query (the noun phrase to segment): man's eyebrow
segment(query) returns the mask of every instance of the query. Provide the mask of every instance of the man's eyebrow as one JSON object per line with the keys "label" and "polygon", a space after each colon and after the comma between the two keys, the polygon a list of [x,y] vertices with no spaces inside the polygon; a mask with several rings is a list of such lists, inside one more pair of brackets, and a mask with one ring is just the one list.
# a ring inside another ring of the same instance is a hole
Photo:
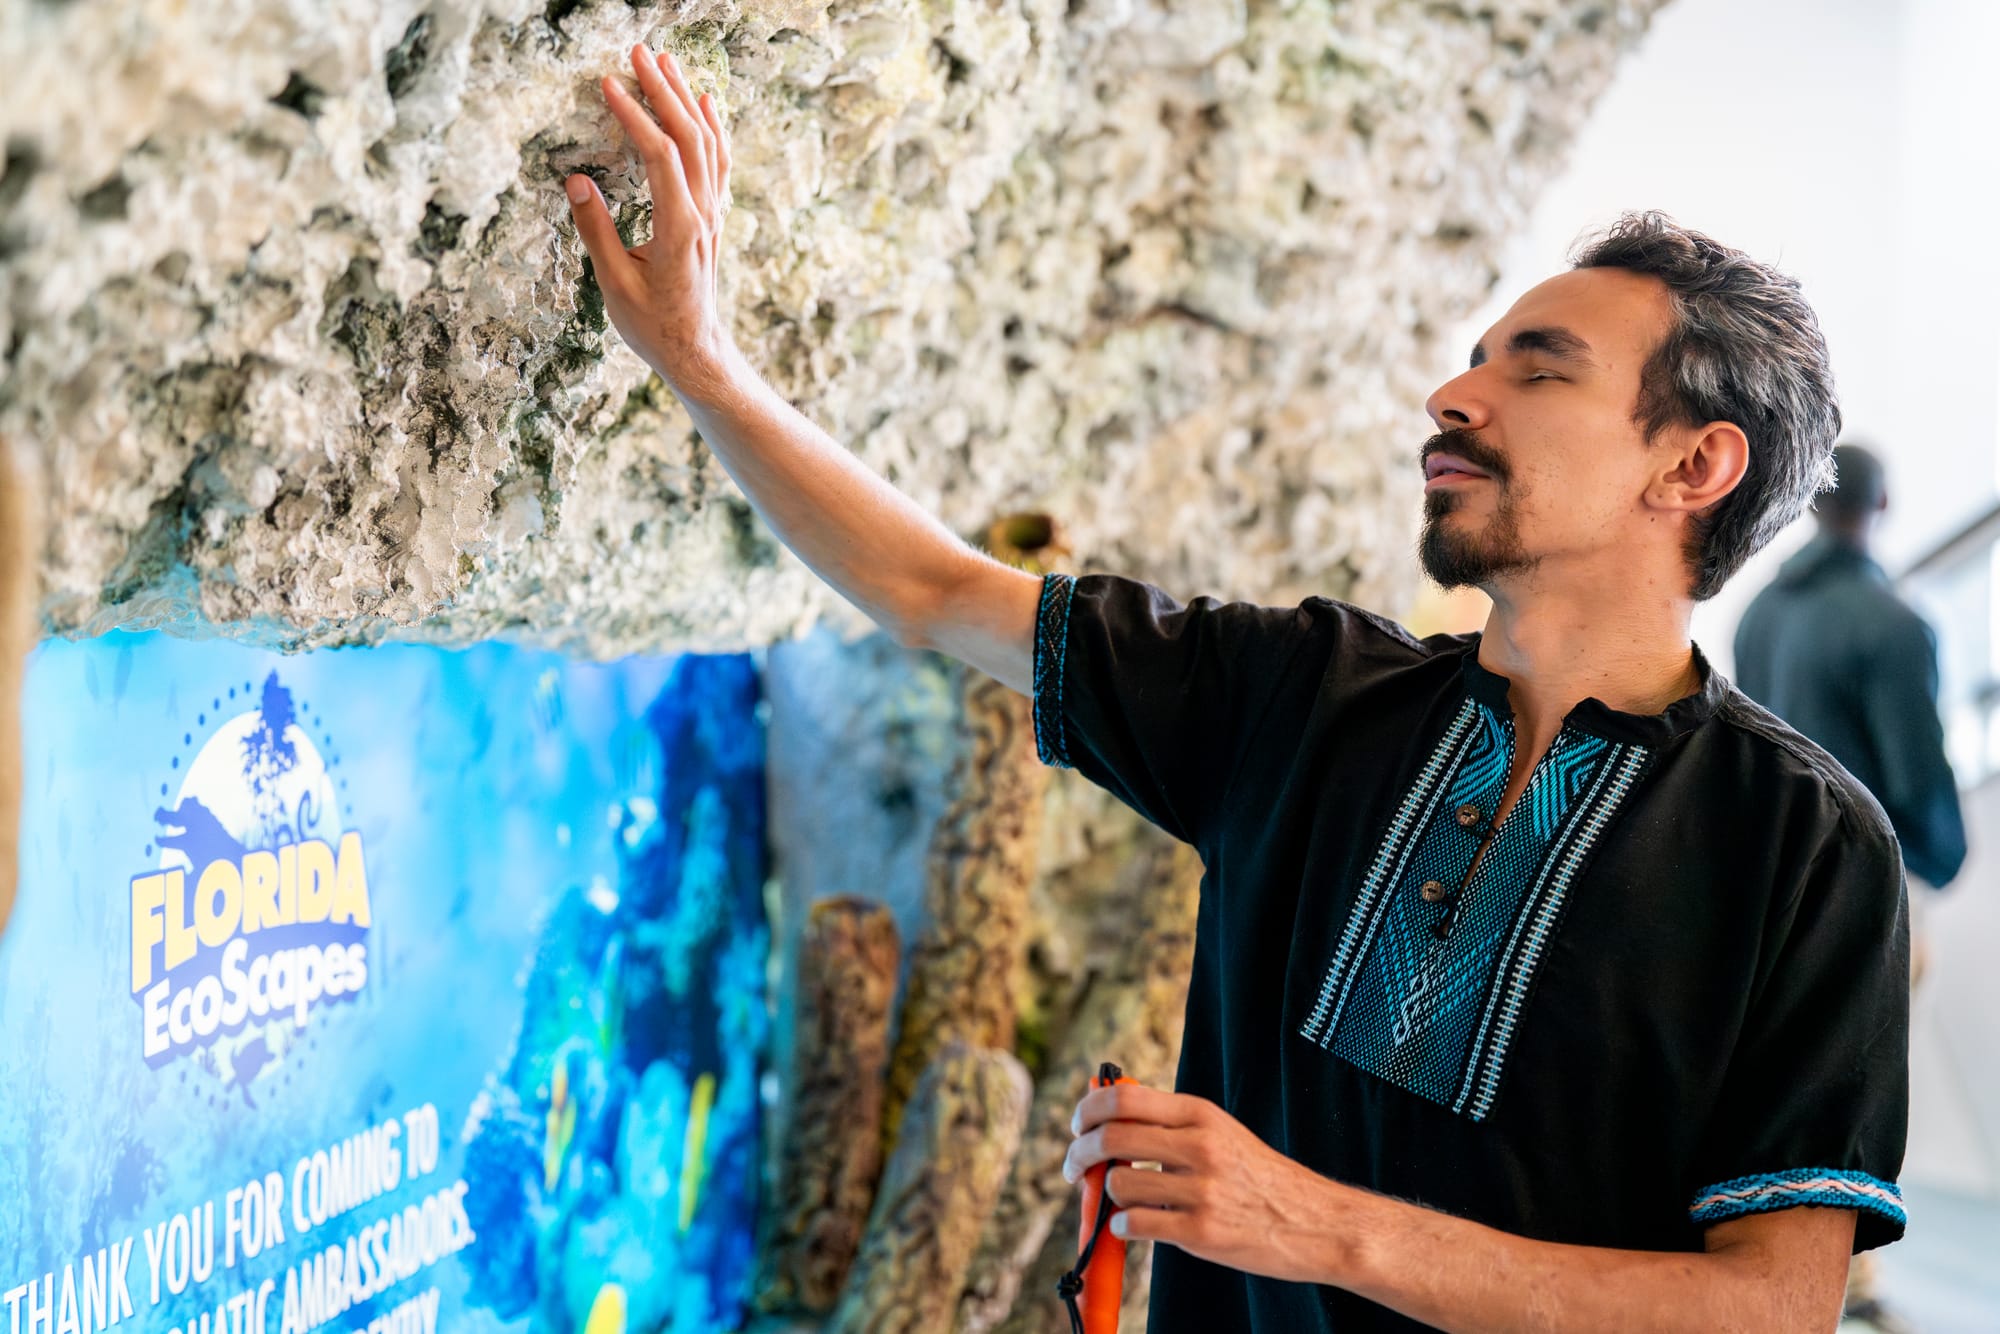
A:
{"label": "man's eyebrow", "polygon": [[[1507,346],[1510,353],[1538,352],[1557,359],[1588,365],[1596,365],[1589,343],[1573,332],[1557,325],[1519,330],[1509,338]],[[1479,343],[1473,348],[1469,365],[1475,369],[1488,359],[1484,343]]]}

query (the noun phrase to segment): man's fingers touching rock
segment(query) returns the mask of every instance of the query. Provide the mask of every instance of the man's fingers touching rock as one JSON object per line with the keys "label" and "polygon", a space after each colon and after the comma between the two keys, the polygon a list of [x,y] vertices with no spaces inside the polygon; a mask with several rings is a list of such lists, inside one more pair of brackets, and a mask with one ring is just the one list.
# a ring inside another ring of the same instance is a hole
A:
{"label": "man's fingers touching rock", "polygon": [[579,233],[601,277],[627,261],[624,247],[605,201],[590,177],[580,172],[567,177],[566,190]]}

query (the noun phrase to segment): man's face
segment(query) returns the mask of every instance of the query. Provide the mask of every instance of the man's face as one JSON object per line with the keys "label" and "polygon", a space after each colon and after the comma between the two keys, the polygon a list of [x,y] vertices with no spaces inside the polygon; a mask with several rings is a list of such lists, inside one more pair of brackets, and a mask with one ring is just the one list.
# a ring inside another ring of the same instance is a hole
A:
{"label": "man's face", "polygon": [[1525,293],[1472,351],[1471,368],[1434,391],[1425,408],[1441,431],[1422,450],[1427,480],[1420,558],[1427,573],[1443,586],[1490,585],[1510,574],[1601,569],[1603,556],[1628,548],[1660,514],[1648,511],[1640,498],[1665,465],[1659,449],[1648,445],[1634,417],[1644,362],[1671,329],[1672,313],[1667,287],[1654,277],[1599,267],[1562,273]]}

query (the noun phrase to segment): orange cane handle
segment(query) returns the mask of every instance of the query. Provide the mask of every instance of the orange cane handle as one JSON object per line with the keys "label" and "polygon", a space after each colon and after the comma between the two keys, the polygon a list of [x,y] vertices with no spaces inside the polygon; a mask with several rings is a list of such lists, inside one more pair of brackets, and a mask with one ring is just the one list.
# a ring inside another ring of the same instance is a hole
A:
{"label": "orange cane handle", "polygon": [[[1105,1178],[1111,1164],[1099,1164],[1087,1170],[1081,1183],[1082,1195],[1079,1228],[1079,1254],[1089,1247],[1089,1260],[1082,1274],[1083,1284],[1080,1305],[1085,1334],[1116,1334],[1121,1306],[1126,1243],[1109,1230],[1109,1218],[1120,1211],[1116,1203],[1105,1197]],[[1092,1089],[1139,1082],[1123,1075],[1117,1066],[1106,1062],[1091,1082]],[[1103,1229],[1097,1228],[1100,1207],[1106,1211]]]}

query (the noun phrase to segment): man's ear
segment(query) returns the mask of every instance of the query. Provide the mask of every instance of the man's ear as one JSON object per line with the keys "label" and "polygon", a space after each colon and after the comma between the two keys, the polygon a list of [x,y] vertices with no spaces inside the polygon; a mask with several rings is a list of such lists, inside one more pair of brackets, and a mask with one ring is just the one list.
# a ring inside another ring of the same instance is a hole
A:
{"label": "man's ear", "polygon": [[1697,514],[1720,502],[1740,484],[1748,470],[1749,450],[1746,434],[1733,423],[1719,421],[1677,432],[1676,449],[1666,460],[1668,466],[1650,483],[1643,497],[1648,506]]}

